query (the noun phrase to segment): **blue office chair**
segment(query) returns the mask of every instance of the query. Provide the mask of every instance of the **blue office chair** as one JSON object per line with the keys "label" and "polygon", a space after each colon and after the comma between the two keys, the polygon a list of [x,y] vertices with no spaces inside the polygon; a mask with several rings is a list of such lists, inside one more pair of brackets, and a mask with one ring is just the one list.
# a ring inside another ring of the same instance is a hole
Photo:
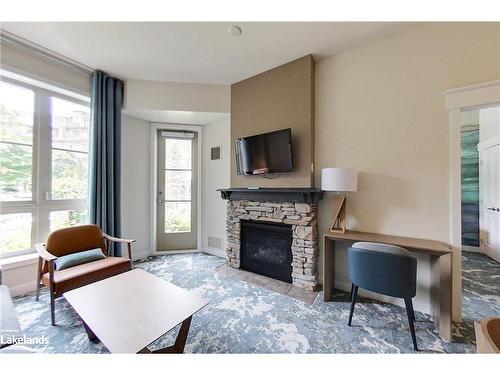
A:
{"label": "blue office chair", "polygon": [[358,290],[358,287],[374,292],[386,295],[404,299],[413,343],[415,351],[418,351],[414,325],[415,317],[412,300],[416,293],[416,278],[417,262],[415,258],[411,257],[409,253],[406,249],[396,246],[391,245],[367,242],[357,242],[348,249],[348,262],[349,276],[352,284],[351,289],[351,304],[348,325],[351,326],[352,319]]}

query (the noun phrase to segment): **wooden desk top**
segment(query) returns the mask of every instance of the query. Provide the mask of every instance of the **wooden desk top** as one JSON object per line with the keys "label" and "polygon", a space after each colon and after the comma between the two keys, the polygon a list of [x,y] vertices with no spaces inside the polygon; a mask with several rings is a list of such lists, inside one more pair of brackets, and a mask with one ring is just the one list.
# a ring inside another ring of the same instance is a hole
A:
{"label": "wooden desk top", "polygon": [[390,244],[403,247],[410,251],[426,254],[439,256],[453,253],[450,245],[439,241],[414,238],[388,235],[374,233],[350,231],[346,231],[346,233],[327,232],[323,235],[327,238],[334,240],[373,242]]}

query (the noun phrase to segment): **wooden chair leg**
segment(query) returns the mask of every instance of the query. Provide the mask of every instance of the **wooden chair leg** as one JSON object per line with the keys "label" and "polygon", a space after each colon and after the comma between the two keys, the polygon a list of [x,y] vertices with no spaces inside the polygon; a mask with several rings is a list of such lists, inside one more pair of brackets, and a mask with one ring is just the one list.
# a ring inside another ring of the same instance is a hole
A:
{"label": "wooden chair leg", "polygon": [[39,301],[40,290],[41,286],[42,271],[42,267],[43,261],[41,257],[39,257],[38,265],[37,282],[36,297],[36,301]]}
{"label": "wooden chair leg", "polygon": [[418,351],[414,323],[414,313],[413,308],[412,301],[410,298],[404,298],[410,328],[414,349],[416,351]]}
{"label": "wooden chair leg", "polygon": [[351,326],[352,319],[355,305],[355,301],[357,296],[358,288],[359,287],[353,284],[352,285],[351,301],[350,312],[349,317],[348,326]]}
{"label": "wooden chair leg", "polygon": [[56,325],[55,320],[55,296],[53,292],[51,290],[50,293],[50,299],[51,317],[51,322],[52,326],[54,326]]}
{"label": "wooden chair leg", "polygon": [[349,302],[350,301],[352,300],[352,296],[354,288],[354,284],[352,282],[351,287],[349,298]]}

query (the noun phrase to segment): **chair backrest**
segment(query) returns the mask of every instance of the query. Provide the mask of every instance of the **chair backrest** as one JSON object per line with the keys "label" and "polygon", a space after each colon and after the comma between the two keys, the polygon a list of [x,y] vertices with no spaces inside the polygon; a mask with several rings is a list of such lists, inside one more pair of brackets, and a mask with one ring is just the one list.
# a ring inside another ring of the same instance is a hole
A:
{"label": "chair backrest", "polygon": [[60,229],[53,232],[48,236],[46,248],[48,252],[56,256],[62,256],[82,251],[99,248],[106,254],[105,244],[103,234],[101,230],[97,225],[88,224],[86,225],[80,225],[72,227]]}
{"label": "chair backrest", "polygon": [[415,296],[416,292],[416,281],[417,263],[416,259],[410,256],[407,250],[396,246],[371,243],[357,243],[348,249],[348,262],[349,276],[352,283],[364,289],[391,296],[401,298],[411,298]]}
{"label": "chair backrest", "polygon": [[356,248],[360,248],[360,249],[376,251],[386,253],[396,254],[410,256],[409,251],[399,246],[387,244],[371,242],[356,242],[350,247]]}

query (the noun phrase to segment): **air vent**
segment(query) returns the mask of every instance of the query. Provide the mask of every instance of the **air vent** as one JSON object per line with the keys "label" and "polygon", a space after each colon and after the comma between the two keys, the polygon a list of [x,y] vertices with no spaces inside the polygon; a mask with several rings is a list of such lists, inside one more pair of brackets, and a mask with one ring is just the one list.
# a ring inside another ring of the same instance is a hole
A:
{"label": "air vent", "polygon": [[216,146],[218,147],[212,147],[211,150],[211,160],[219,160],[221,156],[220,155],[220,146]]}
{"label": "air vent", "polygon": [[210,237],[209,235],[208,240],[208,246],[212,248],[222,249],[222,242],[220,238]]}

